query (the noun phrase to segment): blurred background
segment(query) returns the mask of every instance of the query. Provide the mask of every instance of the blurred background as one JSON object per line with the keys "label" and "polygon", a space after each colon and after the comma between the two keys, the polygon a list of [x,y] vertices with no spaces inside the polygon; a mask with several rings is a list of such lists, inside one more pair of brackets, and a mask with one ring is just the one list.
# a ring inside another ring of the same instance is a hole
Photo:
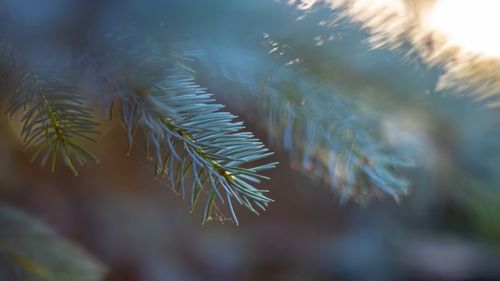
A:
{"label": "blurred background", "polygon": [[[188,203],[175,194],[165,180],[155,179],[151,163],[139,148],[134,148],[129,157],[126,133],[118,122],[100,121],[102,134],[93,149],[101,161],[81,167],[77,178],[61,167],[54,176],[46,169],[30,162],[31,155],[23,151],[18,121],[3,115],[0,130],[0,197],[2,202],[22,210],[48,225],[58,233],[88,252],[106,268],[103,281],[220,280],[500,280],[500,110],[470,97],[468,89],[446,88],[437,90],[440,79],[448,71],[442,64],[431,65],[406,42],[391,48],[375,48],[368,42],[372,33],[337,10],[318,2],[306,11],[294,1],[168,1],[103,1],[51,0],[42,4],[34,0],[4,1],[3,9],[15,15],[12,27],[25,48],[36,50],[42,45],[51,52],[57,49],[51,44],[60,41],[86,46],[77,32],[130,21],[146,31],[153,26],[165,26],[173,33],[190,39],[207,54],[196,63],[199,79],[230,112],[240,115],[248,127],[276,153],[272,158],[281,164],[266,174],[272,178],[266,183],[274,202],[265,213],[256,216],[239,207],[239,227],[228,221],[212,222],[202,226],[199,213],[190,214]],[[363,205],[350,201],[341,205],[337,191],[306,168],[268,132],[274,130],[259,117],[259,99],[250,105],[243,93],[270,63],[265,59],[269,52],[262,43],[267,36],[293,46],[300,58],[306,58],[313,71],[323,73],[349,103],[362,124],[375,127],[381,139],[402,144],[411,151],[415,165],[401,172],[410,183],[410,193],[396,201],[387,195]],[[17,280],[7,273],[4,280]]]}

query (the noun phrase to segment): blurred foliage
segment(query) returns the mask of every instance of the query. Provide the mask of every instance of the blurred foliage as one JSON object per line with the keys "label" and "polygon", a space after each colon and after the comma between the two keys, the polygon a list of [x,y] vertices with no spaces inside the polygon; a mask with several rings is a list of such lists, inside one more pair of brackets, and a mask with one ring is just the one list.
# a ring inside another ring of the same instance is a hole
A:
{"label": "blurred foliage", "polygon": [[[283,148],[290,152],[292,160],[300,163],[297,167],[312,178],[318,178],[328,184],[339,192],[344,203],[350,198],[360,203],[367,203],[371,199],[388,194],[398,201],[401,197],[409,192],[409,182],[399,173],[406,168],[414,166],[414,147],[406,144],[390,144],[379,136],[377,120],[380,116],[363,112],[357,107],[357,96],[341,93],[346,90],[331,82],[322,69],[314,69],[314,62],[309,62],[294,50],[291,45],[274,41],[268,33],[262,37],[263,51],[252,52],[233,45],[231,49],[213,50],[204,62],[207,72],[211,73],[211,79],[216,79],[220,76],[234,84],[242,84],[247,88],[240,90],[248,94],[228,97],[231,103],[248,104],[257,101],[258,120],[265,124],[271,142],[275,145]],[[241,52],[247,52],[246,56],[252,56],[240,61]],[[245,67],[252,63],[250,70]]]}
{"label": "blurred foliage", "polygon": [[[0,209],[0,252],[5,255],[0,272],[2,280],[31,280],[54,281],[95,281],[102,280],[106,271],[103,265],[78,246],[60,236],[47,226],[30,216],[14,208],[2,203]],[[9,269],[8,263],[13,267]]]}

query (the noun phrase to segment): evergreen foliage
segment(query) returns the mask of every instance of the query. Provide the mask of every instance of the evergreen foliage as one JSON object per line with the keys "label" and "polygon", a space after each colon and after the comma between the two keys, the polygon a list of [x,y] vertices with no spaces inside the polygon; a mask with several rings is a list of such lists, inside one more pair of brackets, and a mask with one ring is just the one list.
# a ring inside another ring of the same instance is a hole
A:
{"label": "evergreen foliage", "polygon": [[[400,148],[389,145],[379,138],[377,130],[369,127],[375,122],[364,116],[356,106],[355,96],[346,95],[341,88],[330,81],[322,69],[315,69],[315,63],[307,60],[306,55],[293,48],[294,44],[278,42],[265,33],[262,39],[263,46],[261,51],[253,52],[239,46],[234,46],[230,49],[212,50],[208,58],[202,58],[203,67],[216,73],[208,79],[216,79],[221,76],[226,80],[241,87],[247,94],[240,97],[227,97],[242,104],[258,103],[256,110],[261,121],[265,122],[270,141],[277,146],[289,151],[293,161],[299,163],[298,168],[313,178],[318,178],[338,192],[342,203],[352,199],[359,203],[365,204],[372,199],[387,194],[398,200],[409,192],[410,184],[400,173],[406,169],[414,166],[413,151],[407,147]],[[248,58],[242,61],[241,56]]]}
{"label": "evergreen foliage", "polygon": [[[102,37],[101,45],[91,47],[76,60],[74,67],[85,72],[97,72],[99,76],[91,76],[93,87],[92,91],[96,91],[103,109],[109,108],[111,117],[114,102],[119,102],[121,122],[126,130],[131,150],[138,131],[144,132],[144,143],[147,157],[153,160],[155,175],[167,177],[172,188],[184,198],[189,195],[190,209],[194,210],[198,202],[203,197],[203,223],[215,217],[222,220],[225,216],[216,203],[227,204],[233,222],[238,223],[233,201],[257,214],[273,201],[265,195],[266,191],[254,186],[267,178],[260,172],[273,168],[277,163],[263,163],[255,162],[273,154],[249,132],[244,132],[243,122],[234,120],[237,116],[219,110],[224,107],[216,103],[211,94],[196,83],[194,70],[188,65],[200,53],[187,41],[168,43],[161,37],[143,37],[132,27],[127,26],[124,30],[118,30]],[[17,60],[18,54],[12,52],[5,59],[14,61],[9,67],[4,82],[10,91],[6,101],[10,115],[22,111],[22,124],[21,135],[27,148],[34,150],[32,161],[40,157],[42,165],[50,164],[51,172],[55,171],[57,158],[61,157],[64,163],[74,174],[78,175],[74,162],[81,164],[97,158],[79,143],[82,139],[95,141],[97,123],[93,119],[76,81],[58,73],[59,65],[43,69],[26,67]]]}
{"label": "evergreen foliage", "polygon": [[[233,221],[238,224],[234,201],[255,213],[265,209],[272,200],[266,196],[266,190],[260,187],[261,180],[268,178],[261,173],[277,165],[261,160],[273,154],[251,133],[245,132],[243,123],[236,116],[221,110],[223,105],[216,103],[214,98],[199,82],[199,69],[205,77],[218,72],[249,94],[243,101],[254,108],[267,124],[271,141],[283,146],[309,175],[318,176],[340,192],[343,202],[350,198],[362,203],[386,193],[397,199],[408,192],[409,183],[399,175],[399,170],[413,163],[406,157],[380,141],[359,116],[351,97],[341,93],[327,78],[317,74],[305,60],[288,45],[274,41],[266,34],[263,40],[264,45],[252,59],[259,63],[241,65],[225,57],[218,60],[218,55],[227,56],[228,50],[222,49],[215,52],[201,42],[183,39],[162,27],[145,32],[140,25],[125,23],[79,35],[86,43],[75,48],[70,46],[69,55],[58,56],[43,63],[32,58],[33,52],[20,47],[26,38],[7,32],[1,34],[3,76],[2,82],[7,110],[11,115],[22,111],[22,124],[21,135],[27,148],[33,151],[33,160],[38,159],[54,173],[59,158],[74,174],[78,174],[76,163],[81,164],[98,159],[86,148],[87,142],[98,139],[98,124],[91,111],[92,105],[97,103],[112,119],[114,110],[119,109],[120,121],[126,131],[131,151],[134,144],[144,145],[148,158],[154,162],[154,175],[166,177],[171,187],[184,198],[189,198],[190,210],[194,209],[199,199],[203,200],[203,221],[225,217],[217,204],[226,204]],[[7,13],[2,22],[2,29],[6,29],[12,19]],[[246,96],[238,94],[233,99]]]}
{"label": "evergreen foliage", "polygon": [[90,112],[78,90],[70,82],[71,80],[50,70],[34,71],[21,71],[16,79],[14,94],[9,99],[10,104],[8,110],[11,115],[21,110],[23,110],[21,135],[27,148],[31,147],[34,151],[32,161],[40,157],[43,166],[50,161],[50,169],[54,174],[58,155],[62,158],[66,166],[76,175],[79,175],[73,161],[83,165],[88,160],[98,160],[95,156],[79,144],[80,138],[96,142],[93,136],[98,133],[95,128],[98,124],[93,121]]}
{"label": "evergreen foliage", "polygon": [[[2,226],[0,230],[0,258],[2,262],[2,268],[0,268],[0,278],[7,278],[1,280],[30,280],[53,281],[93,281],[102,280],[106,272],[106,268],[91,255],[75,244],[57,234],[53,229],[29,215],[17,209],[2,203],[0,207],[0,222]],[[4,272],[6,263],[12,267],[9,273]]]}

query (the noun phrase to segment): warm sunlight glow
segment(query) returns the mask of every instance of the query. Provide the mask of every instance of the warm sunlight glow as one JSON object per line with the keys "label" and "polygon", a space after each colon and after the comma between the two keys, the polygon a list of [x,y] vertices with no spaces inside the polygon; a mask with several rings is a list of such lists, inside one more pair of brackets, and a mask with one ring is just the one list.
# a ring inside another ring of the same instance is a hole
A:
{"label": "warm sunlight glow", "polygon": [[424,26],[433,30],[437,33],[447,37],[447,44],[451,47],[461,47],[463,51],[479,55],[484,55],[490,57],[500,58],[500,36],[498,36],[498,29],[500,26],[500,18],[499,14],[500,8],[500,1],[490,0],[439,0],[425,17]]}
{"label": "warm sunlight glow", "polygon": [[397,0],[302,0],[299,5],[299,9],[309,9],[316,4],[321,3],[328,5],[331,9],[339,11],[338,15],[349,19],[369,33],[368,42],[374,48],[385,47],[391,49],[398,49],[406,43],[410,43],[414,51],[430,66],[441,66],[443,71],[436,86],[436,90],[449,89],[455,89],[457,93],[471,95],[478,100],[487,100],[487,106],[500,106],[500,37],[497,30],[500,25],[500,0],[417,0],[413,1]]}

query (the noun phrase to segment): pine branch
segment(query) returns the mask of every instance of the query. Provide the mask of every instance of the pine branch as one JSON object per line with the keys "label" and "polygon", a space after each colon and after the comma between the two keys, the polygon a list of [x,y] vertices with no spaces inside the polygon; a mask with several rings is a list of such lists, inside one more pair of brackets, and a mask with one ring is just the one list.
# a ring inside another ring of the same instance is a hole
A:
{"label": "pine branch", "polygon": [[255,108],[259,116],[266,124],[271,142],[289,151],[297,167],[311,177],[321,179],[340,193],[342,203],[351,198],[362,204],[372,198],[388,194],[397,200],[409,192],[409,182],[399,174],[401,170],[413,165],[411,151],[406,151],[386,145],[378,136],[372,118],[365,117],[355,106],[354,97],[342,93],[339,87],[321,73],[314,64],[310,64],[288,44],[282,44],[271,39],[269,35],[265,34],[265,49],[261,52],[253,52],[242,47],[211,50],[203,62],[204,72],[217,73],[211,79],[216,79],[219,74],[234,87],[246,89],[247,95],[231,95],[230,99],[234,101],[239,97],[239,102],[244,105],[259,104]]}
{"label": "pine branch", "polygon": [[269,128],[273,128],[273,138],[280,140],[284,148],[297,155],[300,160],[302,168],[325,180],[340,191],[342,202],[351,197],[360,203],[379,195],[379,190],[390,195],[398,201],[400,196],[408,193],[409,183],[398,175],[397,169],[411,166],[412,162],[398,152],[392,150],[377,139],[366,125],[368,121],[361,123],[353,108],[339,95],[335,95],[336,90],[327,82],[312,77],[302,68],[289,65],[276,71],[270,83],[270,90],[260,102],[269,106],[265,109],[269,114],[267,119]]}
{"label": "pine branch", "polygon": [[218,110],[224,106],[213,103],[213,99],[189,77],[170,76],[139,95],[124,102],[122,108],[123,122],[129,133],[129,139],[133,142],[136,130],[139,126],[145,131],[147,142],[147,154],[151,153],[155,162],[156,174],[167,176],[172,187],[184,198],[186,194],[186,176],[191,174],[190,195],[190,209],[194,209],[203,190],[208,193],[203,211],[203,223],[212,219],[212,215],[216,212],[216,201],[227,204],[234,222],[238,224],[236,213],[233,206],[233,200],[258,215],[258,209],[264,210],[272,200],[265,196],[266,190],[257,189],[253,184],[260,183],[260,179],[268,179],[259,172],[275,167],[276,163],[257,165],[251,164],[272,154],[251,133],[243,132],[242,122],[233,122],[236,116]]}
{"label": "pine branch", "polygon": [[82,165],[89,160],[98,161],[95,156],[79,144],[79,139],[96,142],[91,136],[98,133],[95,128],[98,124],[93,121],[90,110],[76,88],[70,84],[69,79],[50,70],[33,70],[31,71],[21,71],[15,82],[16,88],[9,100],[10,104],[8,111],[12,115],[22,109],[23,113],[21,120],[23,124],[21,133],[26,149],[31,148],[34,152],[32,162],[41,157],[42,167],[50,162],[50,169],[54,174],[56,166],[57,158],[61,157],[64,163],[74,174],[78,175],[75,162]]}
{"label": "pine branch", "polygon": [[258,209],[264,210],[271,200],[264,194],[268,191],[258,189],[253,185],[268,177],[259,174],[263,171],[274,167],[276,163],[259,165],[253,163],[272,154],[251,133],[243,132],[242,122],[234,122],[235,116],[219,110],[224,106],[213,103],[214,99],[193,81],[195,73],[190,65],[201,53],[191,42],[182,40],[171,43],[168,37],[158,36],[145,36],[132,30],[117,31],[106,34],[104,45],[108,46],[107,52],[98,51],[98,59],[112,71],[113,75],[106,78],[101,89],[108,89],[107,83],[122,86],[112,88],[117,90],[115,96],[120,101],[122,122],[127,131],[131,150],[139,130],[145,133],[147,157],[155,161],[155,176],[166,176],[172,188],[184,198],[189,196],[191,212],[204,198],[203,217],[203,224],[215,217],[221,220],[224,216],[216,203],[228,205],[233,221],[238,224],[233,201],[258,214]]}

